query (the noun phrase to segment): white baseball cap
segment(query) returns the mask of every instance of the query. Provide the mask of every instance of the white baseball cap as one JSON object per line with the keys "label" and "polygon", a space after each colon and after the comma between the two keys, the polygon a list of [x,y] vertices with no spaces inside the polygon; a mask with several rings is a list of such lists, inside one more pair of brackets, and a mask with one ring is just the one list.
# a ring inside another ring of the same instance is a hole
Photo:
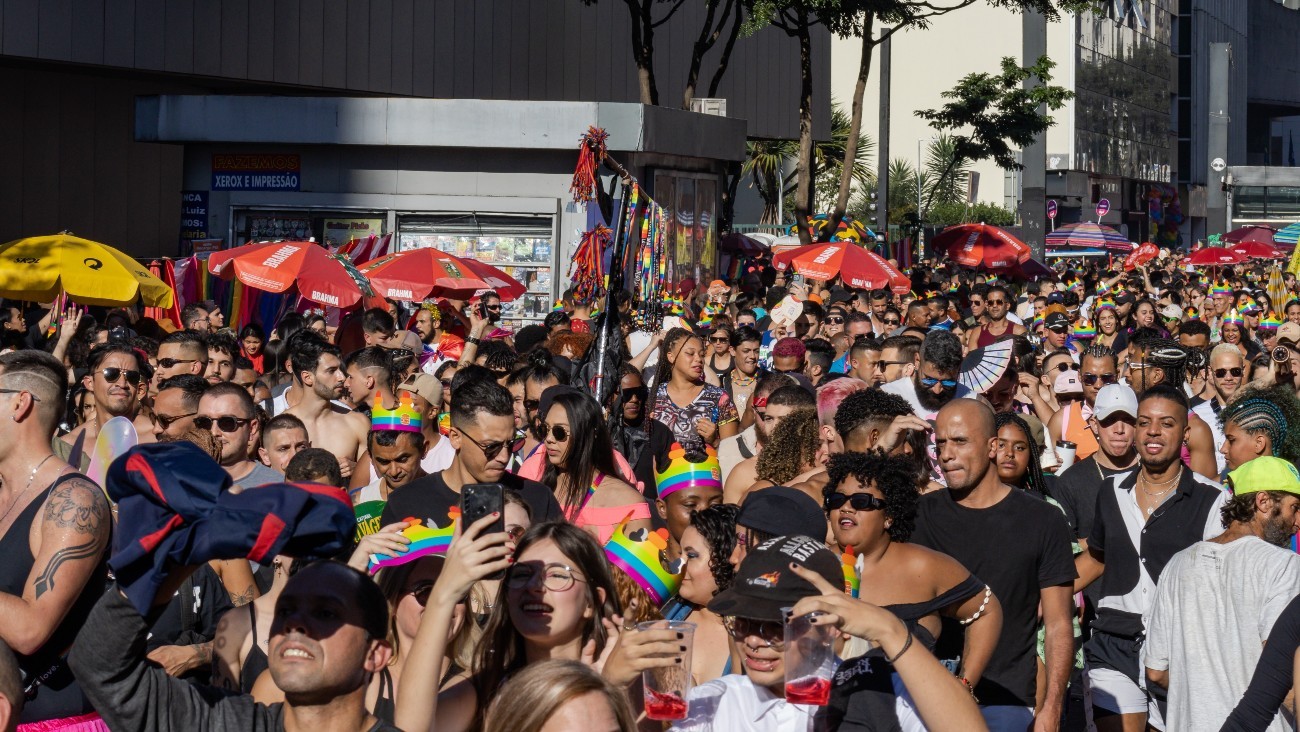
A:
{"label": "white baseball cap", "polygon": [[1136,419],[1138,412],[1138,402],[1135,392],[1129,386],[1117,383],[1104,386],[1096,397],[1093,414],[1101,422],[1117,412],[1122,412]]}

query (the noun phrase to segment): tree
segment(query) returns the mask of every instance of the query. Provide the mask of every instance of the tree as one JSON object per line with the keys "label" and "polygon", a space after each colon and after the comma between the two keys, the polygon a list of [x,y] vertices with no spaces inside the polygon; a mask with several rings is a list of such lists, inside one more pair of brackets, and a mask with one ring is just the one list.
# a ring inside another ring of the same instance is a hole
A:
{"label": "tree", "polygon": [[[828,1],[821,4],[821,16],[831,30],[843,38],[856,37],[861,39],[861,58],[850,111],[851,125],[850,139],[855,138],[861,131],[863,98],[875,47],[902,29],[926,29],[932,19],[975,4],[976,0],[843,0],[835,2]],[[1096,4],[1095,0],[987,0],[991,5],[1041,13],[1051,20],[1056,20],[1061,12],[1075,12],[1090,8]],[[846,210],[853,181],[849,176],[842,174],[837,199],[827,231],[833,231]],[[851,144],[846,150],[842,171],[852,166],[851,156],[854,149]],[[874,35],[876,26],[881,26],[878,36]]]}
{"label": "tree", "polygon": [[[827,209],[834,203],[842,173],[843,161],[851,157],[844,154],[850,137],[850,117],[839,104],[833,104],[831,118],[831,136],[829,141],[814,144],[814,152],[816,209],[818,213]],[[868,136],[860,134],[857,138],[857,148],[853,155],[853,169],[849,171],[849,177],[862,187],[874,186],[876,177],[871,166],[871,160],[874,150],[874,141]]]}
{"label": "tree", "polygon": [[683,109],[689,109],[691,101],[695,94],[704,57],[720,39],[725,28],[730,24],[726,41],[708,90],[708,97],[716,97],[722,79],[728,67],[732,50],[741,30],[749,0],[705,0],[705,16],[694,44],[683,97]]}
{"label": "tree", "polygon": [[953,136],[941,133],[938,138],[930,142],[924,165],[922,193],[924,197],[923,215],[935,204],[952,204],[964,202],[967,196],[967,183],[969,175],[969,162],[957,157],[957,142]]}
{"label": "tree", "polygon": [[[637,67],[640,96],[640,103],[648,105],[658,105],[658,93],[654,70],[654,30],[669,21],[682,6],[685,0],[623,0],[628,10],[631,23],[633,60]],[[594,5],[598,0],[582,0],[585,5]],[[656,6],[664,10],[656,19],[655,12]]]}
{"label": "tree", "polygon": [[764,204],[764,210],[760,220],[761,224],[776,224],[781,222],[779,203],[788,180],[784,173],[785,162],[793,157],[797,150],[795,142],[787,140],[748,140],[747,145],[747,156],[742,168],[742,175],[751,176],[752,182]]}
{"label": "tree", "polygon": [[[1019,170],[1024,167],[1015,160],[1015,151],[1031,143],[1053,124],[1053,118],[1039,111],[1041,105],[1052,111],[1059,110],[1074,93],[1050,84],[1053,62],[1044,55],[1031,67],[1020,67],[1012,57],[1003,57],[1001,74],[973,73],[962,78],[954,88],[941,94],[943,98],[951,100],[937,110],[919,110],[916,115],[929,121],[931,127],[942,132],[963,130],[951,135],[952,147],[947,163],[938,173],[941,181],[963,164],[991,158],[1002,169]],[[1025,83],[1033,77],[1042,83],[1029,86]]]}

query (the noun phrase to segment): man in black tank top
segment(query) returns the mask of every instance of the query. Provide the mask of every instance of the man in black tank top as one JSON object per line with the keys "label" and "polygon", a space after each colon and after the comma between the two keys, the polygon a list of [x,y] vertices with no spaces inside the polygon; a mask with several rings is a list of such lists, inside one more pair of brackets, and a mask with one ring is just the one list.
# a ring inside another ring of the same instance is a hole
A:
{"label": "man in black tank top", "polygon": [[50,446],[67,395],[66,370],[58,360],[41,351],[22,350],[0,356],[0,517],[0,618],[0,638],[16,652],[27,699],[20,722],[24,723],[78,716],[92,711],[67,665],[65,656],[88,613],[103,590],[105,580],[104,553],[110,537],[111,519],[108,502],[100,488],[54,455]]}

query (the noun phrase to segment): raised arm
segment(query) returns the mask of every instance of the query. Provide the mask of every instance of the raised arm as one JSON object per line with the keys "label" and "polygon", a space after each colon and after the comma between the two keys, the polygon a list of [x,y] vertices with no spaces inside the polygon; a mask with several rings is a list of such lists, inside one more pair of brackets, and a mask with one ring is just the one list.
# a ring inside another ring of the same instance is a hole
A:
{"label": "raised arm", "polygon": [[99,487],[85,477],[76,477],[60,484],[50,493],[41,509],[39,521],[39,547],[21,597],[0,592],[0,638],[18,653],[29,655],[41,649],[58,627],[75,601],[98,570],[101,556],[109,540],[111,521],[107,499]]}

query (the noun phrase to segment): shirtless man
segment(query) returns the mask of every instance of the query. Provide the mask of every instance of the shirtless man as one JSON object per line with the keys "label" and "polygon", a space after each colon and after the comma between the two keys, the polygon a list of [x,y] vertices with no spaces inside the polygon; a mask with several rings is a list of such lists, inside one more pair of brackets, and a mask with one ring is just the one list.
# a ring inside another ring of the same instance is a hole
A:
{"label": "shirtless man", "polygon": [[[816,408],[816,398],[801,386],[793,386],[780,387],[771,394],[764,405],[752,404],[756,417],[755,428],[760,448],[765,444],[783,418],[800,408]],[[724,487],[724,503],[741,504],[746,493],[753,487],[757,480],[757,468],[758,454],[742,461],[734,467],[728,475]]]}
{"label": "shirtless man", "polygon": [[294,384],[300,395],[298,403],[285,412],[301,419],[314,446],[327,450],[337,457],[344,477],[349,477],[358,459],[365,450],[370,423],[365,416],[332,402],[343,396],[345,376],[338,348],[320,338],[301,338],[292,356],[294,371]]}
{"label": "shirtless man", "polygon": [[152,420],[141,409],[141,400],[147,388],[141,366],[139,354],[128,345],[120,343],[113,343],[93,348],[88,357],[88,374],[83,378],[84,387],[95,394],[96,416],[61,438],[64,447],[55,446],[61,456],[68,457],[80,439],[80,455],[87,456],[93,451],[102,424],[114,417],[125,416],[134,423],[141,444],[155,442]]}

